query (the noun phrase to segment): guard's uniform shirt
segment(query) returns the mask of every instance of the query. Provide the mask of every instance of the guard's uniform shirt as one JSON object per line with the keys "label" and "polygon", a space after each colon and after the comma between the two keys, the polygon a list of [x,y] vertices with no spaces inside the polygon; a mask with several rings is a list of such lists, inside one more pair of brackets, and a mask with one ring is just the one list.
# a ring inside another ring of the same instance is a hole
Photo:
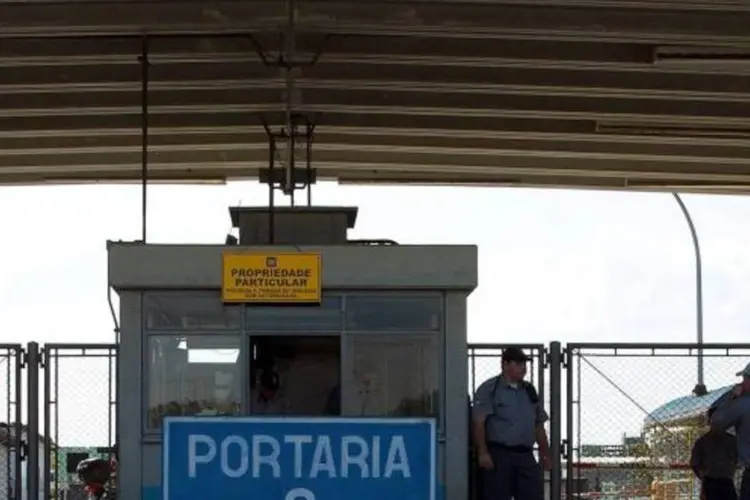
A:
{"label": "guard's uniform shirt", "polygon": [[251,414],[278,415],[290,414],[290,407],[287,399],[278,394],[269,399],[264,398],[255,390],[252,395],[251,406]]}
{"label": "guard's uniform shirt", "polygon": [[486,419],[486,430],[488,442],[492,444],[515,447],[533,447],[536,437],[536,427],[549,419],[540,401],[533,402],[524,383],[510,385],[501,375],[485,381],[476,391],[473,403],[473,412],[474,418]]}
{"label": "guard's uniform shirt", "polygon": [[543,487],[541,469],[533,454],[533,446],[536,440],[536,427],[549,419],[540,401],[534,401],[531,392],[525,383],[509,384],[502,376],[492,378],[480,385],[474,396],[472,411],[474,420],[481,420],[485,422],[488,449],[493,461],[494,469],[482,473],[483,500],[543,500]]}

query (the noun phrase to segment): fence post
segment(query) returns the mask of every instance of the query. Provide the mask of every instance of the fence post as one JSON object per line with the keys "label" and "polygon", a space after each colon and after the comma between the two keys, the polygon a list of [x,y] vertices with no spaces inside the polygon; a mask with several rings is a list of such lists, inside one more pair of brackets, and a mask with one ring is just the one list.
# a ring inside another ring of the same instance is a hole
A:
{"label": "fence post", "polygon": [[40,456],[39,452],[40,446],[39,439],[40,435],[39,422],[39,383],[40,355],[39,343],[29,342],[27,348],[27,412],[28,417],[27,438],[27,482],[26,487],[28,500],[39,500],[40,462]]}
{"label": "fence post", "polygon": [[566,435],[564,441],[565,445],[563,453],[565,461],[565,489],[566,493],[570,498],[574,493],[580,496],[580,486],[576,481],[576,476],[574,468],[574,453],[576,449],[581,444],[577,442],[577,436],[574,436],[574,425],[575,421],[574,408],[575,398],[581,396],[576,392],[575,385],[575,376],[580,377],[580,374],[574,372],[573,362],[575,354],[575,350],[570,345],[566,345],[563,363],[566,373],[566,393],[565,403],[566,427],[565,431]]}
{"label": "fence post", "polygon": [[550,457],[551,464],[550,473],[550,500],[562,500],[562,480],[561,467],[562,463],[561,459],[562,455],[561,442],[562,437],[561,432],[561,419],[562,415],[561,408],[561,395],[562,367],[563,361],[561,343],[556,341],[550,343],[549,359],[550,371]]}

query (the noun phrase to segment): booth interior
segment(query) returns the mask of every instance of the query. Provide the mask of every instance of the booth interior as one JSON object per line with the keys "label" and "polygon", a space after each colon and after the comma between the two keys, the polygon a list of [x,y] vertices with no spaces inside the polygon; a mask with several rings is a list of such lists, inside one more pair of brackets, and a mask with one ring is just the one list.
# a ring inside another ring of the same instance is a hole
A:
{"label": "booth interior", "polygon": [[[119,494],[128,500],[160,498],[162,421],[165,416],[255,415],[266,412],[261,407],[263,378],[275,382],[275,398],[284,402],[283,414],[298,416],[432,417],[436,421],[438,433],[438,477],[442,496],[450,500],[466,500],[468,488],[467,475],[468,417],[466,403],[468,382],[466,301],[477,284],[477,247],[472,245],[405,245],[349,240],[346,233],[356,223],[356,207],[232,207],[229,212],[240,237],[215,245],[172,245],[113,242],[108,243],[109,282],[120,298],[120,335],[118,383]],[[295,254],[319,255],[320,301],[297,304],[289,296],[283,305],[260,303],[250,296],[249,300],[226,302],[225,256],[229,254],[272,257]]]}

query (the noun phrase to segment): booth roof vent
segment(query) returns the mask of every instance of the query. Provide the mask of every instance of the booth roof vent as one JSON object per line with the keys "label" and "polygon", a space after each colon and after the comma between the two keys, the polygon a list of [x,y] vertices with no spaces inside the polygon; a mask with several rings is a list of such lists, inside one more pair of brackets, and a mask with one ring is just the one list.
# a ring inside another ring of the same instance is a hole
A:
{"label": "booth roof vent", "polygon": [[272,207],[229,207],[233,227],[239,229],[239,244],[244,246],[267,245],[347,245],[347,231],[355,226],[358,211],[357,207]]}

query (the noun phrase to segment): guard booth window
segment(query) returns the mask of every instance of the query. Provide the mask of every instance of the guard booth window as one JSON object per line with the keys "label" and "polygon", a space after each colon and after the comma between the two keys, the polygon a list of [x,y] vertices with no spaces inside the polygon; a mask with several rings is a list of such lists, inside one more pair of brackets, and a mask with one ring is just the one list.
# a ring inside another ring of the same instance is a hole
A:
{"label": "guard booth window", "polygon": [[383,293],[351,296],[346,297],[346,333],[345,337],[346,363],[344,375],[343,413],[350,416],[417,417],[440,417],[440,372],[443,358],[441,354],[442,339],[442,296],[438,294],[425,294],[395,295]]}
{"label": "guard booth window", "polygon": [[160,429],[164,416],[214,416],[239,414],[241,409],[242,371],[240,360],[240,337],[223,335],[153,335],[148,338],[148,406],[145,425],[151,429]]}
{"label": "guard booth window", "polygon": [[267,371],[274,373],[278,380],[278,387],[274,389],[277,404],[273,405],[276,410],[284,414],[301,416],[340,415],[340,335],[306,335],[302,336],[280,335],[255,337],[252,341],[251,378],[251,394],[249,402],[249,413],[254,414],[268,413],[259,404],[259,400],[262,396],[258,380],[260,373]]}
{"label": "guard booth window", "polygon": [[[299,416],[340,415],[341,337],[343,326],[343,302],[340,295],[324,293],[321,305],[287,305],[277,306],[247,305],[245,309],[244,331],[251,337],[250,375],[250,396],[248,402],[248,411],[253,414],[276,411]],[[258,377],[265,370],[277,375],[279,387],[274,392],[274,404],[260,404]]]}
{"label": "guard booth window", "polygon": [[228,306],[223,304],[219,292],[164,291],[144,294],[144,313],[146,330],[205,330],[209,331],[240,330],[241,326],[241,306],[232,305]]}
{"label": "guard booth window", "polygon": [[388,334],[384,335],[364,335],[347,337],[351,359],[351,366],[345,378],[349,383],[345,407],[345,414],[358,416],[419,417],[437,417],[439,405],[439,344],[437,335],[399,334]]}
{"label": "guard booth window", "polygon": [[264,306],[224,306],[218,292],[164,292],[144,293],[144,329],[146,432],[158,431],[165,416],[235,415],[254,411],[252,405],[258,370],[266,366],[278,373],[283,395],[289,400],[290,415],[331,415],[400,417],[417,416],[441,417],[441,374],[443,363],[443,296],[438,293],[421,293],[354,292],[325,296],[321,306],[268,307]]}
{"label": "guard booth window", "polygon": [[391,295],[385,293],[381,294],[364,294],[350,295],[346,297],[346,328],[347,332],[367,331],[439,331],[442,321],[442,297],[437,294]]}
{"label": "guard booth window", "polygon": [[240,355],[242,314],[240,306],[224,306],[218,291],[157,291],[143,294],[143,307],[145,362],[145,400],[147,404],[144,427],[152,431],[159,429],[165,416],[228,415],[238,414],[241,408],[242,394],[242,359]]}
{"label": "guard booth window", "polygon": [[342,314],[342,298],[334,295],[324,295],[320,305],[308,305],[296,306],[292,305],[268,306],[248,305],[245,309],[245,320],[244,327],[247,332],[275,332],[293,333],[295,332],[308,333],[312,332],[329,333],[340,335],[343,321]]}

